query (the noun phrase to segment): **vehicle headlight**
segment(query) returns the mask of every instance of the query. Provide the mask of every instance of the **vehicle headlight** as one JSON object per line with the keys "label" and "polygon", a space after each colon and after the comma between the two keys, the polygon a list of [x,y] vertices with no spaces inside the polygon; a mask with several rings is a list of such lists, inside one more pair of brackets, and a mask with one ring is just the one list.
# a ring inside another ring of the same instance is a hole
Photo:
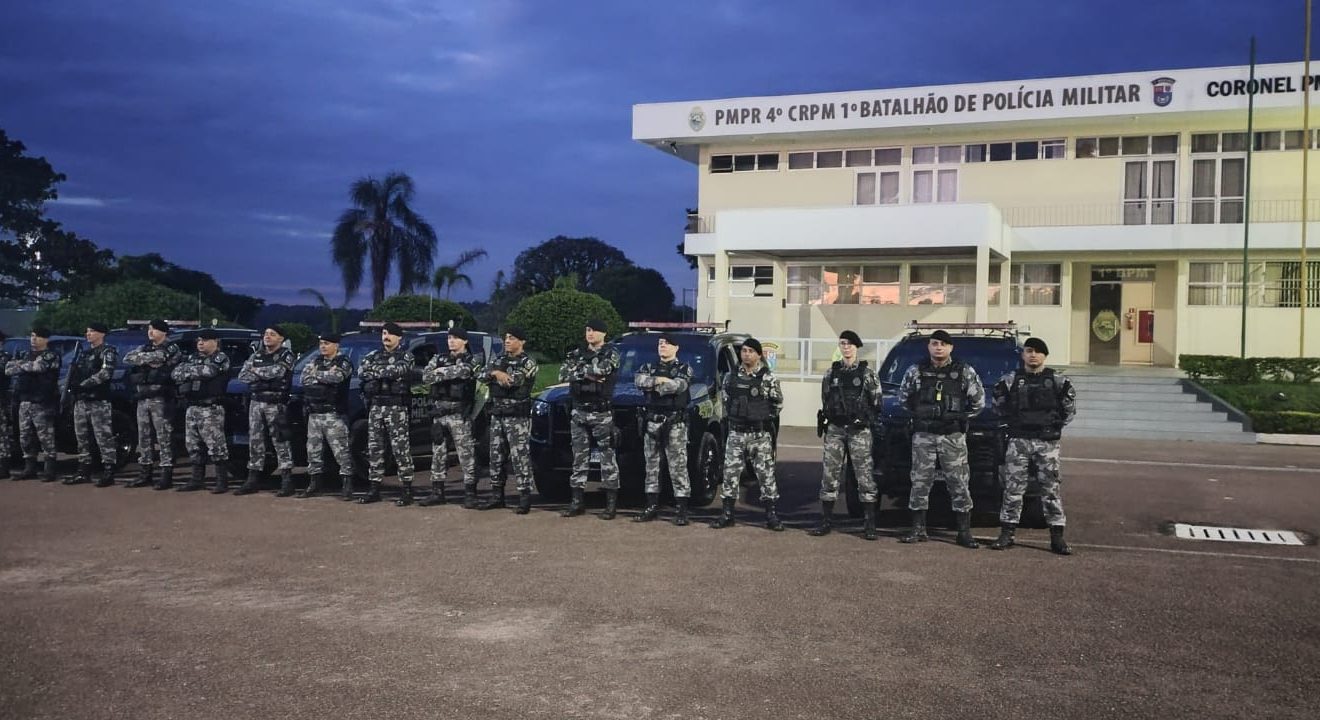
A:
{"label": "vehicle headlight", "polygon": [[538,400],[533,402],[532,407],[532,416],[545,416],[550,414],[550,403]]}

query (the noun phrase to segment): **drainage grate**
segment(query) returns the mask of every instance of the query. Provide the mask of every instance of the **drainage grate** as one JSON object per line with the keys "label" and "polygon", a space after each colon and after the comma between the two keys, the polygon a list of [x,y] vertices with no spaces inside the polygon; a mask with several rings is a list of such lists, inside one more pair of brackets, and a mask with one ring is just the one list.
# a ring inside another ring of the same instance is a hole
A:
{"label": "drainage grate", "polygon": [[1299,546],[1304,544],[1297,534],[1291,531],[1231,528],[1174,523],[1175,537],[1185,539],[1284,545],[1295,545]]}

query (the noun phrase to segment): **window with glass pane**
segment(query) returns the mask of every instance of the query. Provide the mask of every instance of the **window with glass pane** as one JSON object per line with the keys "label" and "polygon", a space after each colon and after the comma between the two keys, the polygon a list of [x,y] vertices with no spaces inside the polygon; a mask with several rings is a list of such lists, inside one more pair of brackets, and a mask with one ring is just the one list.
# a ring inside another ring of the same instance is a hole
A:
{"label": "window with glass pane", "polygon": [[960,162],[961,154],[961,146],[955,145],[941,146],[938,149],[938,162],[943,164]]}
{"label": "window with glass pane", "polygon": [[1044,159],[1064,159],[1066,155],[1066,145],[1064,140],[1060,139],[1056,139],[1041,142],[1041,157]]}
{"label": "window with glass pane", "polygon": [[1247,148],[1247,136],[1245,132],[1227,132],[1221,134],[1221,150],[1224,152],[1245,152]]}
{"label": "window with glass pane", "polygon": [[787,272],[787,303],[792,304],[820,304],[822,292],[821,281],[821,267],[817,265],[791,265],[786,268]]}
{"label": "window with glass pane", "polygon": [[770,154],[761,154],[757,155],[757,166],[758,170],[777,170],[779,163],[779,153],[772,153]]}
{"label": "window with glass pane", "polygon": [[756,164],[756,156],[750,154],[746,155],[738,155],[734,156],[734,171],[738,172],[755,170]]}
{"label": "window with glass pane", "polygon": [[1039,143],[1035,141],[1023,141],[1015,143],[1015,158],[1018,160],[1024,160],[1037,159],[1039,156]]}
{"label": "window with glass pane", "polygon": [[940,170],[937,175],[938,185],[938,202],[957,202],[957,170]]}
{"label": "window with glass pane", "polygon": [[943,305],[945,301],[944,282],[944,275],[945,267],[941,265],[914,265],[910,269],[908,304],[912,305],[935,304]]}
{"label": "window with glass pane", "polygon": [[878,166],[896,166],[901,164],[901,148],[883,148],[874,150],[874,164]]}
{"label": "window with glass pane", "polygon": [[801,169],[812,169],[814,166],[814,160],[815,156],[814,152],[795,152],[788,155],[788,166],[790,170]]}
{"label": "window with glass pane", "polygon": [[1216,193],[1215,181],[1217,161],[1208,159],[1193,160],[1192,187],[1191,222],[1195,224],[1211,224],[1215,222],[1215,212],[1217,203],[1215,199]]}
{"label": "window with glass pane", "polygon": [[1237,158],[1226,158],[1221,161],[1220,184],[1220,223],[1241,223],[1243,219],[1243,197],[1245,181],[1245,159]]}
{"label": "window with glass pane", "polygon": [[1191,153],[1213,153],[1218,151],[1219,136],[1218,133],[1208,133],[1206,134],[1193,134],[1191,138]]}
{"label": "window with glass pane", "polygon": [[1151,224],[1172,224],[1174,220],[1175,194],[1175,160],[1153,161],[1151,171]]}
{"label": "window with glass pane", "polygon": [[1013,280],[1010,295],[1010,304],[1029,306],[1049,305],[1058,306],[1061,301],[1061,266],[1057,264],[1041,263],[1026,263],[1012,266]]}
{"label": "window with glass pane", "polygon": [[710,173],[728,173],[733,171],[733,157],[730,155],[713,155],[710,160]]}
{"label": "window with glass pane", "polygon": [[1151,137],[1151,154],[1176,154],[1178,151],[1178,135],[1160,135]]}
{"label": "window with glass pane", "polygon": [[1149,136],[1130,136],[1122,138],[1122,155],[1144,155],[1148,153],[1149,147]]}
{"label": "window with glass pane", "polygon": [[899,172],[885,172],[880,174],[879,191],[878,203],[883,204],[897,204],[899,201],[900,185]]}
{"label": "window with glass pane", "polygon": [[936,162],[936,147],[914,147],[912,151],[913,154],[912,159],[913,164],[932,164]]}
{"label": "window with glass pane", "polygon": [[816,168],[835,168],[842,167],[843,155],[842,151],[819,151],[816,157]]}
{"label": "window with glass pane", "polygon": [[969,163],[976,162],[985,162],[987,158],[987,146],[984,144],[965,145],[964,161]]}
{"label": "window with glass pane", "polygon": [[1099,156],[1103,157],[1119,155],[1119,147],[1120,139],[1117,137],[1107,137],[1098,139]]}
{"label": "window with glass pane", "polygon": [[1304,144],[1305,133],[1299,129],[1294,131],[1288,131],[1284,132],[1284,150],[1290,150],[1301,149]]}
{"label": "window with glass pane", "polygon": [[1075,154],[1077,158],[1091,158],[1099,156],[1097,138],[1077,138],[1075,146]]}
{"label": "window with glass pane", "polygon": [[989,146],[989,160],[993,162],[1002,161],[1008,161],[1012,159],[1013,145],[1010,141],[1003,143],[991,143]]}
{"label": "window with glass pane", "polygon": [[1280,149],[1282,138],[1282,131],[1264,131],[1255,133],[1254,151],[1272,151]]}
{"label": "window with glass pane", "polygon": [[1146,204],[1144,200],[1147,196],[1146,180],[1147,176],[1147,162],[1130,162],[1125,164],[1124,199],[1124,224],[1130,225],[1139,224],[1146,224]]}
{"label": "window with glass pane", "polygon": [[872,161],[872,150],[848,150],[845,155],[846,166],[851,167],[861,167],[870,166]]}
{"label": "window with glass pane", "polygon": [[858,173],[856,180],[856,189],[855,204],[860,205],[868,205],[875,204],[876,200],[876,173]]}
{"label": "window with glass pane", "polygon": [[929,203],[934,201],[934,180],[933,173],[928,170],[923,171],[915,171],[913,174],[913,196],[912,201],[915,203]]}
{"label": "window with glass pane", "polygon": [[840,265],[838,266],[825,266],[823,275],[825,279],[824,286],[824,302],[834,304],[859,304],[861,294],[861,267],[856,265]]}

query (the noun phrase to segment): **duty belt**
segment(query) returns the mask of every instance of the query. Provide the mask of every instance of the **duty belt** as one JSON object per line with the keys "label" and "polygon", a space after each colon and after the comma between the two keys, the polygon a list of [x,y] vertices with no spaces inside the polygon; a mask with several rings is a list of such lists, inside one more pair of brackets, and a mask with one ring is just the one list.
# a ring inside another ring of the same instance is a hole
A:
{"label": "duty belt", "polygon": [[769,421],[753,422],[742,422],[730,420],[730,429],[736,432],[744,433],[765,432],[770,430],[770,425]]}
{"label": "duty belt", "polygon": [[594,402],[582,401],[574,401],[573,406],[574,410],[581,410],[585,412],[606,412],[612,409],[611,403],[598,401]]}
{"label": "duty belt", "polygon": [[282,404],[287,402],[288,397],[285,393],[271,392],[256,392],[251,395],[253,401],[274,404]]}

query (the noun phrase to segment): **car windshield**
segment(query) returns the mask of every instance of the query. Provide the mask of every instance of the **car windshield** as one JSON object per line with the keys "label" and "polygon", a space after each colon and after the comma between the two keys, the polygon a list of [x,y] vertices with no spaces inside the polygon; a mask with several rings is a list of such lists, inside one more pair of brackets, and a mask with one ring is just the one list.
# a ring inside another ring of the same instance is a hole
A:
{"label": "car windshield", "polygon": [[[953,358],[972,366],[987,389],[1003,376],[1016,370],[1019,364],[1016,344],[1002,337],[955,337]],[[927,342],[923,341],[902,341],[887,356],[880,369],[879,376],[883,386],[897,388],[908,368],[928,358]]]}
{"label": "car windshield", "polygon": [[[622,338],[617,343],[622,358],[617,382],[632,383],[637,370],[644,364],[658,362],[658,335],[643,335]],[[683,336],[677,357],[692,368],[694,382],[710,384],[713,378],[714,356],[709,340],[693,336],[689,342],[687,336]]]}

